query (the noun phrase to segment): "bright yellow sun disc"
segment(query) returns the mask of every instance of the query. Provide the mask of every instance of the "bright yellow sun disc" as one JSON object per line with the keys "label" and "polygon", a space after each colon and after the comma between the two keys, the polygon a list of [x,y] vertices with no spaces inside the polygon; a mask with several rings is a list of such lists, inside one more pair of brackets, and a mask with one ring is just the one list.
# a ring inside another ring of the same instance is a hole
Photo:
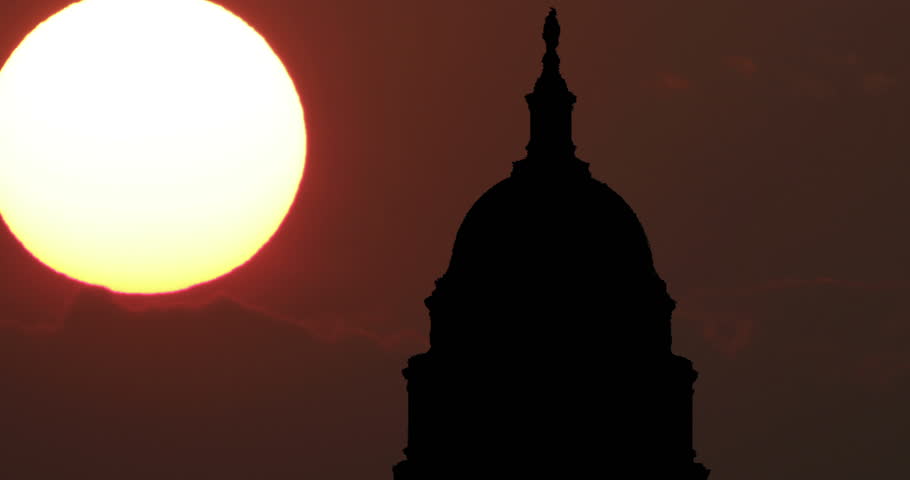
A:
{"label": "bright yellow sun disc", "polygon": [[179,290],[220,277],[248,261],[276,232],[293,202],[303,173],[306,148],[304,119],[300,99],[286,70],[264,39],[242,20],[221,7],[203,0],[83,0],[62,10],[34,29],[21,43],[0,71],[0,214],[11,231],[34,256],[50,268],[80,281],[128,293],[159,293]]}

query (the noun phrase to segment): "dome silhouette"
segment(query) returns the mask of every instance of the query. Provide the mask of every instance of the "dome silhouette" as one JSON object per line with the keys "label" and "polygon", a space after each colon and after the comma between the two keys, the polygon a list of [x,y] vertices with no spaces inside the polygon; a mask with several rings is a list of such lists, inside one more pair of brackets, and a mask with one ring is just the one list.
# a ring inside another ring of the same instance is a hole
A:
{"label": "dome silhouette", "polygon": [[469,210],[456,236],[449,266],[426,301],[431,322],[429,351],[412,357],[403,373],[408,382],[408,458],[394,467],[395,480],[419,480],[588,477],[704,480],[710,472],[695,460],[692,444],[692,386],[697,376],[690,361],[671,352],[671,316],[675,304],[654,267],[647,235],[631,207],[611,187],[591,177],[587,163],[577,158],[571,136],[571,114],[575,99],[559,72],[558,39],[560,28],[553,8],[545,21],[543,70],[527,100],[532,120],[526,158],[514,163],[511,175],[485,192]]}
{"label": "dome silhouette", "polygon": [[[476,305],[488,311],[499,305],[535,318],[544,310],[564,311],[623,310],[646,304],[659,304],[668,316],[672,306],[664,284],[655,271],[646,235],[636,215],[623,199],[605,184],[590,177],[585,169],[575,169],[553,175],[552,169],[541,168],[539,172],[521,171],[495,185],[482,196],[468,212],[457,234],[449,267],[427,304],[438,305],[437,297],[450,297],[448,291],[457,292],[457,301],[461,306]],[[483,326],[485,332],[505,328],[503,335],[528,334],[532,332],[513,332],[500,317]],[[438,341],[459,341],[461,346],[474,343],[470,338],[474,331],[464,331],[465,339],[445,338]],[[436,347],[438,324],[434,321],[431,342]],[[566,302],[569,293],[574,300]],[[640,319],[647,323],[655,319]]]}

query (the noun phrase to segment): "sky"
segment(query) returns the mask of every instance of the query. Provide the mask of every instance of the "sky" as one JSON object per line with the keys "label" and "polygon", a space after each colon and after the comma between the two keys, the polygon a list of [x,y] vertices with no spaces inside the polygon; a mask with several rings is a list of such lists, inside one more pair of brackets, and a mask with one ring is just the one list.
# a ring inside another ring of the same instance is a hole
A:
{"label": "sky", "polygon": [[[222,279],[176,295],[136,298],[83,287],[40,265],[4,228],[0,236],[0,464],[20,477],[57,478],[65,472],[90,472],[93,478],[249,478],[256,471],[274,478],[388,478],[405,445],[406,395],[400,372],[408,356],[426,349],[429,320],[422,302],[446,267],[459,223],[474,201],[521,160],[529,136],[525,98],[540,70],[542,21],[551,4],[560,10],[562,74],[578,98],[573,121],[577,155],[634,208],[648,235],[657,269],[678,305],[673,318],[674,352],[692,359],[700,375],[695,385],[695,448],[714,478],[806,480],[810,479],[901,478],[910,474],[905,452],[910,445],[910,328],[904,302],[910,292],[910,227],[905,214],[910,197],[910,61],[906,25],[910,4],[894,0],[693,1],[509,1],[227,0],[219,2],[259,30],[284,62],[302,97],[308,130],[308,163],[295,205],[276,236],[246,265]],[[69,2],[3,0],[0,4],[0,58],[5,58],[34,26]]]}

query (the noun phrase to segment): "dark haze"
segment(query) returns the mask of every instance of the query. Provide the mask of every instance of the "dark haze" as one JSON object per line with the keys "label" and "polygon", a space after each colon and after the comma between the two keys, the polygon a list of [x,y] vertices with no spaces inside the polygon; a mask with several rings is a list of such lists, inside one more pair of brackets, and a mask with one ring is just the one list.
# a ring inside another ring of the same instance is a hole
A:
{"label": "dark haze", "polygon": [[[562,73],[579,99],[573,118],[574,143],[595,177],[607,183],[633,207],[647,233],[657,271],[678,304],[673,314],[673,351],[692,360],[699,372],[694,403],[695,445],[712,478],[809,480],[907,477],[910,440],[910,330],[904,303],[910,294],[910,228],[905,210],[910,202],[910,60],[907,55],[910,3],[894,0],[842,1],[504,1],[228,0],[221,2],[261,32],[287,65],[304,102],[309,138],[307,168],[296,204],[278,234],[251,262],[229,276],[183,294],[159,298],[108,296],[81,287],[38,264],[6,230],[0,239],[0,477],[59,478],[89,471],[92,478],[250,478],[249,471],[265,472],[269,478],[388,478],[406,440],[406,400],[400,371],[408,355],[426,348],[430,322],[423,302],[450,260],[456,231],[470,206],[525,153],[529,124],[523,96],[540,72],[540,18],[552,4],[560,11]],[[56,0],[0,1],[0,50],[5,58],[36,24],[68,3]],[[583,323],[552,322],[551,329],[562,338],[587,338],[591,330]]]}

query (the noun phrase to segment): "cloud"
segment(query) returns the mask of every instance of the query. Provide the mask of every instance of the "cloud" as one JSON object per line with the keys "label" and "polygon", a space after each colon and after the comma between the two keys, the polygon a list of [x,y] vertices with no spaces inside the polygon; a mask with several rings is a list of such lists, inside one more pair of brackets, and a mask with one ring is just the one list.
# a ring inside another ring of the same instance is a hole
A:
{"label": "cloud", "polygon": [[713,348],[729,357],[735,357],[739,352],[748,347],[751,342],[756,321],[742,312],[714,312],[710,314],[700,311],[699,322],[702,336]]}
{"label": "cloud", "polygon": [[[910,381],[910,355],[904,346],[910,342],[910,326],[902,320],[906,317],[903,300],[910,295],[910,283],[895,281],[859,281],[819,276],[810,278],[777,279],[746,286],[693,290],[680,299],[679,317],[685,326],[693,328],[711,349],[729,358],[751,357],[768,353],[772,348],[776,357],[789,356],[792,361],[812,366],[817,381],[850,382],[856,385],[865,385],[870,378],[863,372],[876,372],[876,380],[889,379],[897,383]],[[875,369],[872,365],[889,366]]]}
{"label": "cloud", "polygon": [[728,357],[732,358],[752,345],[757,328],[767,328],[770,322],[766,317],[763,321],[760,315],[756,315],[756,308],[768,302],[776,302],[794,295],[811,294],[810,298],[829,295],[834,298],[814,304],[818,308],[837,303],[838,291],[861,291],[876,292],[875,296],[887,292],[910,292],[910,284],[887,282],[873,283],[839,279],[826,276],[818,276],[810,278],[779,278],[751,285],[692,290],[688,295],[688,301],[683,301],[677,317],[697,325],[701,336],[712,348]]}
{"label": "cloud", "polygon": [[827,287],[834,288],[887,291],[896,290],[910,290],[910,283],[889,281],[873,282],[841,279],[823,275],[812,277],[777,278],[746,286],[735,286],[695,289],[691,291],[696,296],[752,296],[782,290],[795,290]]}
{"label": "cloud", "polygon": [[111,293],[93,288],[82,292],[74,301],[61,329],[27,332],[11,328],[0,330],[0,406],[0,463],[9,478],[83,478],[108,479],[217,478],[221,479],[378,478],[389,475],[391,466],[400,459],[406,425],[404,381],[399,374],[408,354],[384,348],[374,338],[349,332],[328,341],[299,326],[223,298],[205,306],[131,312],[117,305]]}
{"label": "cloud", "polygon": [[855,67],[861,63],[861,59],[857,53],[853,51],[847,51],[845,52],[826,52],[823,55],[824,60],[829,64],[838,66]]}
{"label": "cloud", "polygon": [[[906,445],[910,438],[910,418],[904,413],[910,398],[910,325],[906,321],[906,298],[910,297],[910,285],[897,281],[856,281],[821,275],[814,277],[771,280],[748,285],[690,291],[677,297],[679,314],[674,316],[674,350],[691,358],[700,374],[695,386],[696,446],[706,465],[718,472],[736,472],[742,464],[753,465],[739,477],[753,479],[768,478],[781,463],[805,465],[802,470],[789,474],[795,478],[858,478],[873,458],[878,472],[901,471],[905,465],[905,453],[891,445]],[[840,459],[834,470],[829,459],[835,457]]]}
{"label": "cloud", "polygon": [[880,95],[886,93],[894,88],[898,84],[898,80],[896,76],[880,72],[876,72],[872,73],[867,73],[864,75],[862,80],[863,90],[866,94],[873,95]]}
{"label": "cloud", "polygon": [[732,70],[748,78],[753,76],[758,71],[758,67],[752,58],[746,56],[736,55],[724,57],[724,64]]}
{"label": "cloud", "polygon": [[796,74],[791,81],[791,90],[798,96],[805,97],[809,97],[820,100],[832,98],[837,95],[838,91],[834,84],[828,80],[809,74]]}
{"label": "cloud", "polygon": [[670,90],[684,90],[690,88],[690,81],[686,78],[678,74],[668,73],[662,76],[660,80],[660,86]]}

